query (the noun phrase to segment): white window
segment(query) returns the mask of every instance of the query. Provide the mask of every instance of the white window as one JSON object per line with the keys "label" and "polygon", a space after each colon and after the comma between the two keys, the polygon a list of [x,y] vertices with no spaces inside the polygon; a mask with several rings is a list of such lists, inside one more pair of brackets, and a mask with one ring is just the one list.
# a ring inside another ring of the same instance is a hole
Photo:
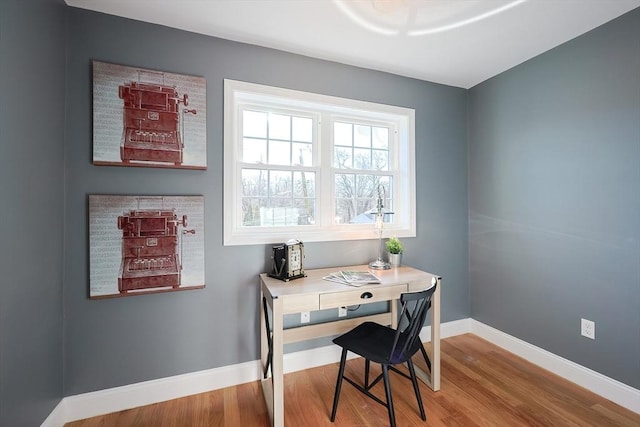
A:
{"label": "white window", "polygon": [[224,245],[237,245],[281,242],[294,238],[306,242],[377,238],[378,234],[374,226],[377,198],[381,196],[385,210],[394,213],[384,216],[384,236],[415,237],[415,187],[414,154],[415,147],[414,110],[405,108],[272,87],[225,79],[224,125]]}

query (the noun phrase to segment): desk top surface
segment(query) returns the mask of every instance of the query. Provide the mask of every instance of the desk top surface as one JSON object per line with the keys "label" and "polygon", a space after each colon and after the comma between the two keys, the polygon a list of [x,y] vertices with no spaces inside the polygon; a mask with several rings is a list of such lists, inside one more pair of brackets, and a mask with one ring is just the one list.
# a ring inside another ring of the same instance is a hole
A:
{"label": "desk top surface", "polygon": [[[265,273],[260,274],[261,283],[265,289],[274,298],[292,295],[315,294],[352,291],[356,289],[363,289],[381,287],[407,283],[422,282],[431,283],[432,278],[439,278],[439,276],[407,266],[402,266],[385,270],[374,270],[365,265],[357,265],[353,266],[344,266],[318,269],[306,270],[307,277],[296,279],[286,282],[270,277]],[[381,283],[377,284],[365,284],[357,287],[329,281],[322,278],[327,275],[342,270],[369,271],[380,279]]]}

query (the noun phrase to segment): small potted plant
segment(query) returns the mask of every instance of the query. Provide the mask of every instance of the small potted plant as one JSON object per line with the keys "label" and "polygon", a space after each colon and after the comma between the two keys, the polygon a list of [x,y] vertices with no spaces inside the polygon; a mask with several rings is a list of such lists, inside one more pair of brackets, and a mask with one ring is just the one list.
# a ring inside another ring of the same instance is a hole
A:
{"label": "small potted plant", "polygon": [[401,241],[397,237],[393,236],[388,239],[386,243],[386,248],[387,250],[389,263],[393,266],[398,266],[401,264],[401,260],[403,251],[403,246]]}

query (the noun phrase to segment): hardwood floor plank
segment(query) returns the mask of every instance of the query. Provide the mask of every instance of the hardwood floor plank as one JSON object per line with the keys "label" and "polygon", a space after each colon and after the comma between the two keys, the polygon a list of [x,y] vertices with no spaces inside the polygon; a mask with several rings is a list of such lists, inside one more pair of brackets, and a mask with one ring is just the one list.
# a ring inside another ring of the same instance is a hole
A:
{"label": "hardwood floor plank", "polygon": [[[434,392],[420,382],[420,390],[427,415],[427,423],[421,420],[411,382],[395,373],[391,374],[391,381],[397,425],[404,427],[422,426],[435,427],[575,427],[640,427],[640,415],[624,408],[471,334],[466,334],[442,340],[441,391]],[[67,423],[65,427],[202,427],[206,426],[237,427],[270,427],[260,382],[254,382],[101,416]],[[344,381],[335,424],[329,420],[338,368],[337,363],[285,375],[285,425],[289,427],[310,426],[340,426],[375,427],[388,425],[387,409],[364,395]],[[362,384],[364,369],[364,360],[357,358],[348,361],[345,369],[348,376]],[[379,398],[384,398],[384,386],[380,383],[372,390]],[[426,370],[425,362],[418,354],[414,359],[415,364]],[[372,378],[381,371],[378,366],[372,365]]]}
{"label": "hardwood floor plank", "polygon": [[600,413],[605,416],[609,423],[613,423],[609,425],[614,425],[622,427],[637,427],[640,425],[638,419],[634,417],[629,417],[628,414],[621,413],[615,410],[615,408],[606,407],[601,404],[596,404],[592,406],[593,410]]}

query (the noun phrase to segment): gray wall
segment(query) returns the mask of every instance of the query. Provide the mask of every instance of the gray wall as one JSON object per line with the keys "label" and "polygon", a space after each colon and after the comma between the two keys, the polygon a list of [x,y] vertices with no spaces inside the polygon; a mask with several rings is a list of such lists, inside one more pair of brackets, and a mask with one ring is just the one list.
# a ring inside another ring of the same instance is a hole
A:
{"label": "gray wall", "polygon": [[[257,274],[266,270],[269,246],[222,247],[222,81],[229,78],[416,108],[417,125],[418,238],[406,239],[405,263],[443,275],[443,322],[472,317],[640,389],[640,124],[639,10],[467,91],[64,7],[61,0],[13,1],[0,2],[0,69],[2,164],[0,171],[4,218],[2,225],[3,280],[0,289],[0,425],[38,425],[64,396],[258,359]],[[94,301],[88,299],[87,194],[203,194],[206,202],[206,289]],[[91,166],[91,63],[93,59],[206,77],[208,108],[208,171],[195,171]],[[307,243],[307,268],[366,262],[376,255],[374,241]],[[596,321],[596,342],[578,336],[580,316]]]}
{"label": "gray wall", "polygon": [[[222,246],[222,196],[223,79],[227,78],[415,108],[417,125],[417,192],[418,238],[406,239],[405,263],[444,276],[442,320],[449,321],[469,317],[467,270],[467,91],[242,44],[77,9],[69,8],[68,68],[66,166],[65,328],[64,393],[69,395],[259,359],[258,274],[266,271],[270,245],[227,247]],[[88,272],[87,199],[88,194],[202,194],[205,198],[206,289],[201,290],[100,300],[88,300]],[[202,171],[92,166],[91,67],[92,59],[177,73],[205,76],[207,83],[207,114],[208,170]],[[306,243],[306,268],[365,263],[376,256],[374,240],[355,242]]]}
{"label": "gray wall", "polygon": [[[614,21],[485,82],[471,89],[469,113],[469,176],[471,317],[521,339],[636,388],[640,388],[640,8]],[[596,341],[580,336],[580,318],[596,321]]]}
{"label": "gray wall", "polygon": [[35,1],[3,0],[0,4],[0,146],[0,199],[2,203],[0,269],[2,276],[0,283],[0,426],[38,426],[49,414],[62,397],[63,313],[62,309],[64,168],[63,164],[65,89],[65,7],[62,0],[39,0]]}

